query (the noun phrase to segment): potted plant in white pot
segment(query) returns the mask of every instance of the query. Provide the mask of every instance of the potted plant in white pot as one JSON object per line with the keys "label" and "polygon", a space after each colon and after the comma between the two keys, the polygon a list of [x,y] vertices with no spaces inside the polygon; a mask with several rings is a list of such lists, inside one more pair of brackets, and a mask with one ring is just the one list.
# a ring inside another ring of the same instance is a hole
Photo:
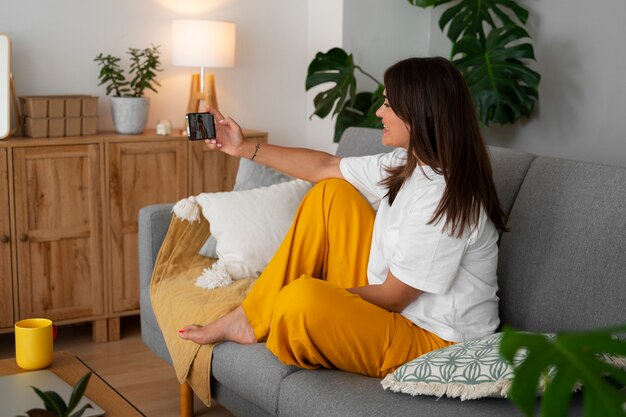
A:
{"label": "potted plant in white pot", "polygon": [[144,96],[145,89],[149,89],[157,93],[155,86],[161,86],[156,80],[156,72],[161,71],[158,46],[153,46],[145,49],[129,48],[128,53],[131,57],[131,63],[129,73],[131,80],[127,80],[122,69],[119,64],[120,58],[109,54],[104,56],[101,52],[94,60],[101,66],[99,77],[100,85],[106,84],[106,94],[111,96],[111,110],[116,131],[121,134],[139,134],[144,131],[147,121],[149,109],[149,98]]}

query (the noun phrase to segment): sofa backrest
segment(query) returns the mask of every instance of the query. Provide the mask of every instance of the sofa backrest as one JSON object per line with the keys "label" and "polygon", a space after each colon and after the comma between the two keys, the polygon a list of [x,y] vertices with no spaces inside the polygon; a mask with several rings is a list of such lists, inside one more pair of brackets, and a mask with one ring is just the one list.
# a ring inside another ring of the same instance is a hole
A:
{"label": "sofa backrest", "polygon": [[531,331],[550,332],[565,330],[587,330],[626,322],[626,168],[612,167],[555,158],[537,157],[528,170],[511,211],[508,223],[510,233],[504,233],[501,238],[498,271],[501,321],[519,329]]}
{"label": "sofa backrest", "polygon": [[377,154],[393,150],[395,148],[385,146],[381,144],[382,133],[381,129],[350,127],[344,131],[337,148],[336,155],[341,157],[360,156]]}

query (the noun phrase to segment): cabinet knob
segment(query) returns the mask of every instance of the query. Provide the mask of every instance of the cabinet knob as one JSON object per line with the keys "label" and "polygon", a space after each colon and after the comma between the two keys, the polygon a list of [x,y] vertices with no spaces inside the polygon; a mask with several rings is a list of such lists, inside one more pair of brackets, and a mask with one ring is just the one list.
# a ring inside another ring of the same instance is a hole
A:
{"label": "cabinet knob", "polygon": [[19,240],[22,242],[27,242],[28,240],[29,239],[27,234],[22,233],[22,234],[19,235]]}
{"label": "cabinet knob", "polygon": [[3,243],[8,243],[10,240],[9,236],[5,235],[1,235],[0,238],[0,242]]}

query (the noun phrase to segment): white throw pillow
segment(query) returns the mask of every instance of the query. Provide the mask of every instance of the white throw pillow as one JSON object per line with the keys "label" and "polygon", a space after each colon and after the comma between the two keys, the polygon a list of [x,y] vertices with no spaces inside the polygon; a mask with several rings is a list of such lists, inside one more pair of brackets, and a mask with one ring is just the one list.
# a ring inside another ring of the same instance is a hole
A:
{"label": "white throw pillow", "polygon": [[[247,190],[274,185],[280,183],[286,182],[294,179],[270,168],[252,161],[245,158],[241,158],[238,169],[235,184],[233,190],[238,191]],[[198,252],[202,255],[213,258],[217,258],[216,248],[217,244],[215,236],[212,234]]]}
{"label": "white throw pillow", "polygon": [[[301,180],[295,180],[251,190],[200,194],[196,198],[203,215],[210,223],[211,233],[217,240],[216,252],[219,260],[215,267],[203,274],[215,279],[224,278],[224,273],[233,279],[256,277],[261,273],[278,248],[291,225],[300,202],[311,187],[311,183]],[[215,287],[211,284],[201,285],[207,288]]]}

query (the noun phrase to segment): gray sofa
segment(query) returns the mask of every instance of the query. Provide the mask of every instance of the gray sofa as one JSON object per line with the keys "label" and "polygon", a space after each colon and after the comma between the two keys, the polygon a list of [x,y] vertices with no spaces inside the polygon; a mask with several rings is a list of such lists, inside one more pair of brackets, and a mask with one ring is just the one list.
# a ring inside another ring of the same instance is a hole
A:
{"label": "gray sofa", "polygon": [[[626,169],[548,157],[541,157],[518,151],[491,147],[490,151],[498,193],[505,209],[510,215],[508,222],[509,231],[501,236],[498,272],[501,321],[519,329],[543,332],[592,329],[626,322]],[[215,348],[212,363],[212,394],[215,399],[237,416],[438,416],[509,416],[521,414],[507,399],[490,398],[462,402],[457,399],[407,395],[383,390],[378,379],[332,370],[303,370],[282,365],[261,343],[251,346],[223,343]],[[149,287],[153,265],[170,220],[171,204],[144,207],[139,214],[139,234],[142,337],[146,345],[159,356],[172,363],[150,304]],[[341,156],[360,155],[386,151],[380,144],[380,130],[351,127],[343,136],[336,153]],[[582,415],[580,394],[572,402],[572,415]]]}

